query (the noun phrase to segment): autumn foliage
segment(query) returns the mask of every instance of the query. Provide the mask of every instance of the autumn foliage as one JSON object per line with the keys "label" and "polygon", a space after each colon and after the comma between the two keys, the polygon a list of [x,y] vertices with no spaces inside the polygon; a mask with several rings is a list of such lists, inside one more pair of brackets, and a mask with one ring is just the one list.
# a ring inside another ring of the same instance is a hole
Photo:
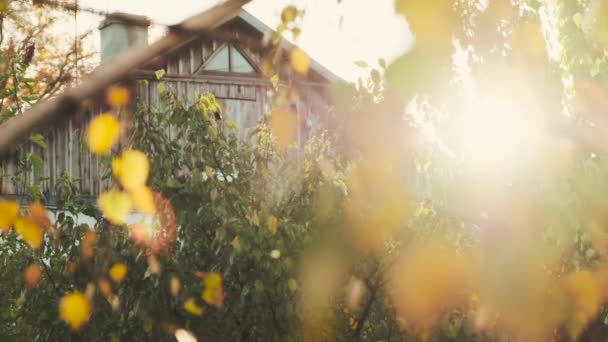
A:
{"label": "autumn foliage", "polygon": [[[289,102],[298,98],[298,79],[308,75],[312,60],[297,46],[283,52],[275,45],[279,34],[299,35],[299,21],[305,13],[294,6],[287,6],[260,69],[272,86],[272,109],[244,139],[237,136],[235,123],[226,120],[214,94],[201,93],[193,103],[178,98],[160,82],[158,108],[139,103],[126,85],[118,84],[103,90],[106,112],[94,115],[87,125],[83,146],[102,157],[113,185],[91,200],[74,193],[60,200],[51,217],[32,191],[25,200],[0,199],[0,255],[3,261],[0,285],[7,293],[0,301],[0,322],[15,322],[0,328],[0,337],[51,340],[292,340],[414,340],[537,341],[598,340],[607,336],[606,307],[608,303],[607,218],[606,112],[606,6],[604,1],[491,1],[395,0],[395,12],[404,17],[416,39],[411,49],[391,62],[379,59],[377,67],[359,63],[370,75],[356,84],[334,84],[328,90],[335,104],[325,126],[316,127],[306,142],[295,140],[299,127]],[[84,215],[93,219],[93,226],[78,221]]]}

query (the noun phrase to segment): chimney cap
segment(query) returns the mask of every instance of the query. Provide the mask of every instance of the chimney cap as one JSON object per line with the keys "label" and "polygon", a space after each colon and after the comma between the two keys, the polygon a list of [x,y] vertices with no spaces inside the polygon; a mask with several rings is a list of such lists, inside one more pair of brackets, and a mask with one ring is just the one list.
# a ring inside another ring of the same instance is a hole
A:
{"label": "chimney cap", "polygon": [[141,15],[137,15],[121,12],[113,12],[106,15],[105,19],[100,23],[99,28],[100,30],[112,24],[123,24],[133,26],[138,26],[147,28],[151,25],[151,21],[148,17]]}

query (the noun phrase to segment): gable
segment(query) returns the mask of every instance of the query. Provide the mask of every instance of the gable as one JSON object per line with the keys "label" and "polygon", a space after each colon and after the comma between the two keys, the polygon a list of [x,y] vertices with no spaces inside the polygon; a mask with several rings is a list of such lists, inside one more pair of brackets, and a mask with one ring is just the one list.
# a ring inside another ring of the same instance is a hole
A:
{"label": "gable", "polygon": [[[232,53],[232,51],[224,51],[220,49],[226,41],[217,41],[206,35],[200,36],[186,44],[170,52],[162,59],[166,62],[158,68],[165,68],[168,75],[183,76],[200,75],[205,74],[205,71],[213,73],[228,73],[232,71],[235,74],[243,76],[257,76],[260,69],[261,56],[257,53],[238,43],[239,39],[261,41],[268,32],[273,30],[243,9],[237,15],[218,26],[221,31],[228,34],[232,37],[230,46],[234,48],[239,53]],[[305,78],[309,81],[322,83],[344,81],[313,59],[311,59],[309,75]],[[280,42],[280,47],[285,53],[284,59],[288,59],[288,52],[295,46],[284,38]],[[226,54],[234,56],[233,67],[226,63]],[[214,54],[219,54],[219,58],[211,64],[210,59],[214,59]],[[254,69],[256,73],[251,72],[249,66]],[[210,63],[211,67],[204,68]]]}
{"label": "gable", "polygon": [[[168,76],[199,76],[207,74],[228,74],[232,73],[240,76],[255,77],[259,77],[258,73],[261,56],[247,48],[238,44],[238,38],[229,44],[222,41],[215,40],[205,36],[197,38],[186,45],[174,51],[165,57],[163,65],[159,65],[159,68],[164,68]],[[237,37],[247,34],[246,28],[239,26],[231,26],[226,29]]]}

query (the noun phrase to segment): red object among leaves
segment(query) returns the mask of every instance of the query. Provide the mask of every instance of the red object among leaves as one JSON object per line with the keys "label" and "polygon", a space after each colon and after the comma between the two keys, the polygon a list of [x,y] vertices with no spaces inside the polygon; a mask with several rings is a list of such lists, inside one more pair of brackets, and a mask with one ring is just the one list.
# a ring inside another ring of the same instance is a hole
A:
{"label": "red object among leaves", "polygon": [[153,198],[155,209],[155,213],[153,216],[152,224],[156,229],[151,233],[141,226],[144,223],[135,223],[130,226],[132,237],[136,243],[142,244],[148,248],[150,254],[156,254],[167,250],[171,242],[175,240],[176,236],[176,219],[174,209],[170,201],[164,197],[160,192],[153,192]]}

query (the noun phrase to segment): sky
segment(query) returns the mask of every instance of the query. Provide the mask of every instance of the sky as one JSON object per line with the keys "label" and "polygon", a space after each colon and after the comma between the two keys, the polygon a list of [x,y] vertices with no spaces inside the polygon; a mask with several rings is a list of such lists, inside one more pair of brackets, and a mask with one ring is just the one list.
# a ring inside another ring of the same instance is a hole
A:
{"label": "sky", "polygon": [[[339,4],[337,0],[254,0],[244,8],[271,27],[276,27],[279,22],[281,10],[286,6],[293,4],[306,11],[302,24],[302,34],[296,43],[313,58],[338,75],[349,81],[353,81],[365,75],[366,71],[355,65],[355,61],[364,61],[372,66],[378,66],[378,58],[384,58],[389,62],[408,49],[412,42],[412,36],[404,19],[394,14],[393,0],[342,0]],[[222,1],[214,0],[173,0],[169,1],[149,0],[79,0],[80,5],[104,11],[119,11],[147,16],[155,22],[165,24],[173,24],[202,11]],[[95,50],[99,48],[99,38],[96,28],[101,18],[93,15],[79,14],[78,21],[78,30],[95,29],[95,35],[92,39]],[[163,32],[162,27],[152,27],[149,40],[157,39]],[[65,23],[67,27],[75,27],[70,23]]]}

